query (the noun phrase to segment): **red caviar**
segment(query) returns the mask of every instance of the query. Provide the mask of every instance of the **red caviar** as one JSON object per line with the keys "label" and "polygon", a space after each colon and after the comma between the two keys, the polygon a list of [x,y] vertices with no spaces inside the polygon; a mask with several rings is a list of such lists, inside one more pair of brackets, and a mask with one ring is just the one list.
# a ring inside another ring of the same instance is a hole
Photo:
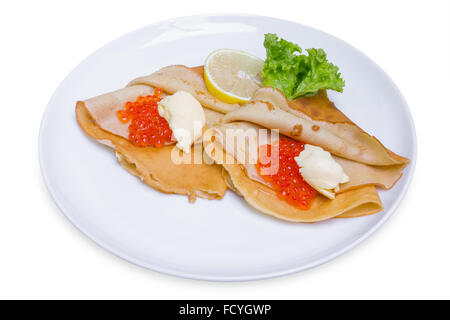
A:
{"label": "red caviar", "polygon": [[[272,145],[268,144],[261,147],[259,151],[258,161],[256,165],[257,170],[261,177],[271,185],[275,190],[279,198],[298,208],[305,210],[309,208],[313,199],[317,196],[317,191],[313,188],[304,180],[299,171],[299,167],[294,158],[300,154],[304,149],[305,144],[282,136],[278,144]],[[272,148],[279,146],[279,164],[278,171],[272,175],[265,175],[261,174],[261,169],[270,167],[271,163],[266,161],[262,161],[263,157],[270,157],[272,152]]]}
{"label": "red caviar", "polygon": [[135,102],[128,102],[125,104],[125,108],[117,111],[117,116],[122,123],[127,123],[131,121],[129,128],[129,139],[133,145],[143,147],[150,146],[157,147],[161,147],[171,142],[172,132],[167,121],[158,114],[158,103],[161,99],[162,89],[156,88],[153,95],[139,96]]}

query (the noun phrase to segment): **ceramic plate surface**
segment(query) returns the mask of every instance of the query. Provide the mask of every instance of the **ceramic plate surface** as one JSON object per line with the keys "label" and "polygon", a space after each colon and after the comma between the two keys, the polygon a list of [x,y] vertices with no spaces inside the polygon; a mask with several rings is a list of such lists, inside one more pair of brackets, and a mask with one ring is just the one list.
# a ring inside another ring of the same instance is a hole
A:
{"label": "ceramic plate surface", "polygon": [[[228,281],[261,279],[288,274],[319,265],[347,251],[368,237],[383,224],[394,211],[407,190],[415,166],[416,150],[415,130],[410,112],[399,90],[386,74],[365,55],[345,42],[323,32],[292,22],[257,16],[212,15],[179,18],[148,26],[117,39],[94,53],[78,65],[66,78],[53,95],[42,120],[39,141],[40,163],[46,184],[57,205],[70,221],[92,240],[113,253],[135,264],[168,274],[197,279]],[[346,82],[344,94],[329,91],[330,99],[359,126],[382,141],[391,150],[412,160],[400,181],[390,191],[379,191],[385,208],[381,213],[364,217],[348,219],[336,219],[314,224],[299,224],[280,221],[255,211],[230,190],[222,200],[211,201],[200,199],[191,205],[185,196],[163,194],[150,188],[121,168],[112,151],[86,136],[78,126],[75,117],[75,102],[124,87],[131,79],[149,74],[162,67],[173,64],[192,66],[202,65],[209,52],[219,48],[242,49],[265,59],[263,40],[266,32],[276,33],[284,38],[297,43],[303,48],[318,47],[325,49],[331,61],[338,65]]]}

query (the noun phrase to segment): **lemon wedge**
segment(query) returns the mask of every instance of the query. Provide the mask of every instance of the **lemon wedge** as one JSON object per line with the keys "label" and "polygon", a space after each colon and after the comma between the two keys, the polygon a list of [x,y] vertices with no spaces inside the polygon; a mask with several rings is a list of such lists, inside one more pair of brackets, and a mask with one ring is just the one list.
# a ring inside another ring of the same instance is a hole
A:
{"label": "lemon wedge", "polygon": [[264,61],[253,55],[243,51],[231,49],[218,49],[209,54],[204,64],[204,78],[206,86],[212,95],[226,103],[244,103],[248,102],[254,93],[261,85],[261,80],[260,75],[263,67]]}

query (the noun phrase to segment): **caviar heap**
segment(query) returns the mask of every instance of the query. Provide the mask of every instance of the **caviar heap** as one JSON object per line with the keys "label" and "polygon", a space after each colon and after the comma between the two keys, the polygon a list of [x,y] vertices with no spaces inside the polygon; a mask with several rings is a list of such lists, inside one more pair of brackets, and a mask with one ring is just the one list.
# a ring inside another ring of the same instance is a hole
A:
{"label": "caviar heap", "polygon": [[[299,171],[299,167],[294,158],[300,154],[304,149],[304,143],[284,137],[282,137],[278,143],[265,145],[259,148],[259,152],[258,161],[256,165],[258,172],[263,179],[268,182],[277,193],[278,197],[291,205],[299,208],[305,210],[309,208],[313,199],[317,196],[317,191],[313,188],[304,180]],[[272,175],[265,175],[261,174],[261,169],[271,167],[271,161],[263,161],[266,157],[270,159],[272,152],[272,148],[279,147],[279,164],[278,171]]]}
{"label": "caviar heap", "polygon": [[117,111],[117,116],[122,123],[126,123],[130,122],[129,129],[129,139],[132,144],[136,146],[143,147],[151,146],[154,147],[161,147],[168,144],[173,143],[172,138],[172,132],[167,121],[158,114],[158,103],[161,99],[162,90],[160,88],[156,88],[153,95],[139,96],[135,102],[128,102],[125,104],[125,108]]}

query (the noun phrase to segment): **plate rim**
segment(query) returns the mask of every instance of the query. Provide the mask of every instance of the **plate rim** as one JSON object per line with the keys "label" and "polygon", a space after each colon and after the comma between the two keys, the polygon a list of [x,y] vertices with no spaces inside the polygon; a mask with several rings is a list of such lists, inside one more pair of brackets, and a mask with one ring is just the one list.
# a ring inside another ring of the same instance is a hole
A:
{"label": "plate rim", "polygon": [[[83,234],[98,246],[106,250],[113,255],[142,268],[168,275],[189,279],[198,280],[224,282],[236,282],[260,280],[284,276],[305,271],[331,261],[356,247],[375,233],[395,212],[408,191],[415,171],[417,156],[417,133],[411,110],[401,91],[391,78],[378,64],[362,51],[343,40],[325,31],[290,20],[261,15],[245,14],[231,14],[204,14],[180,16],[152,23],[126,33],[110,41],[97,49],[83,59],[67,74],[54,91],[42,115],[38,137],[38,147],[40,170],[45,185],[52,199],[62,214]],[[409,172],[406,178],[405,185],[396,198],[389,211],[384,213],[383,217],[368,230],[344,247],[307,264],[278,271],[240,276],[210,276],[199,273],[185,272],[144,262],[130,256],[125,252],[115,249],[83,228],[76,222],[71,213],[57,197],[50,180],[48,171],[45,164],[43,148],[43,132],[49,112],[58,91],[70,76],[88,59],[117,41],[129,35],[147,28],[163,25],[182,19],[215,18],[218,17],[230,18],[235,17],[250,17],[270,20],[283,23],[288,22],[323,33],[348,46],[355,50],[384,75],[395,92],[400,98],[407,115],[407,120],[412,130],[412,155],[409,165]]]}

